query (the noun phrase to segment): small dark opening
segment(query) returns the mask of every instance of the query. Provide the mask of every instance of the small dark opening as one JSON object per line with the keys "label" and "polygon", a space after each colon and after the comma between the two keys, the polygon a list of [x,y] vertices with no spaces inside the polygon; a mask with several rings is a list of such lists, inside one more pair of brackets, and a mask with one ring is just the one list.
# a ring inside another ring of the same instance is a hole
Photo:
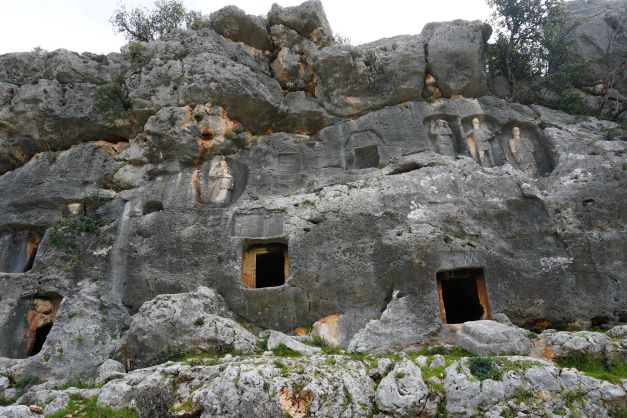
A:
{"label": "small dark opening", "polygon": [[32,269],[37,251],[38,248],[36,244],[29,253],[27,262],[24,268],[23,272],[26,272]]}
{"label": "small dark opening", "polygon": [[162,202],[158,201],[147,201],[143,206],[143,215],[145,215],[163,210],[163,206]]}
{"label": "small dark opening", "polygon": [[379,166],[380,158],[377,144],[353,149],[355,157],[354,167],[358,169],[370,168]]}
{"label": "small dark opening", "polygon": [[256,287],[259,288],[280,286],[285,283],[285,257],[283,249],[280,248],[275,251],[264,253],[258,253],[256,256]]}
{"label": "small dark opening", "polygon": [[53,323],[49,323],[41,326],[37,328],[33,345],[29,353],[29,356],[34,356],[40,352],[47,337],[52,327]]}
{"label": "small dark opening", "polygon": [[446,322],[450,324],[461,323],[468,321],[480,320],[485,312],[480,302],[477,286],[477,276],[481,274],[481,270],[460,270],[451,272],[440,272],[437,276],[441,284],[442,298],[444,305],[446,316]]}

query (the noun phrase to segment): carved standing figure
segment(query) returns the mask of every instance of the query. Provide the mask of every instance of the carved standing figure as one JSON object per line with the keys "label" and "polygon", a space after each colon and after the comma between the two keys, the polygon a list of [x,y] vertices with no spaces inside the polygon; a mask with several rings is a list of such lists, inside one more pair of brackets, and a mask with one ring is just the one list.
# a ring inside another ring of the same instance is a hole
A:
{"label": "carved standing figure", "polygon": [[534,146],[531,140],[520,136],[520,131],[519,127],[514,127],[512,130],[512,137],[509,141],[509,145],[512,155],[520,170],[524,171],[530,176],[534,176],[537,172],[536,162],[533,154],[534,150]]}
{"label": "carved standing figure", "polygon": [[472,122],[473,128],[466,135],[467,144],[473,158],[483,166],[486,167],[493,167],[495,163],[494,153],[491,142],[494,138],[494,133],[485,128],[481,127],[480,120],[477,118],[473,118]]}
{"label": "carved standing figure", "polygon": [[434,137],[435,141],[436,151],[441,154],[451,156],[455,156],[455,141],[453,133],[448,124],[444,119],[438,119],[431,123],[430,133]]}
{"label": "carved standing figure", "polygon": [[215,157],[209,172],[209,177],[213,179],[213,186],[211,198],[211,201],[215,203],[222,203],[228,201],[228,200],[233,189],[234,182],[227,163],[223,156]]}

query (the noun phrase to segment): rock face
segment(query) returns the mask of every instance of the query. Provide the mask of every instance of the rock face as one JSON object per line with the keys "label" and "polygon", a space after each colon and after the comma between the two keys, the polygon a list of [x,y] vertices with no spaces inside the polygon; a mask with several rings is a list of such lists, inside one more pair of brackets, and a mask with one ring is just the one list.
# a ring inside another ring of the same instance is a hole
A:
{"label": "rock face", "polygon": [[625,18],[624,3],[618,0],[610,1],[602,1],[598,0],[590,1],[577,0],[566,3],[567,10],[578,23],[568,35],[568,41],[573,43],[571,61],[576,62],[591,62],[595,77],[601,80],[605,80],[612,75],[611,86],[619,90],[623,95],[627,93],[627,75],[624,68],[625,64],[624,58],[627,54],[627,36]]}
{"label": "rock face", "polygon": [[508,354],[527,354],[530,350],[532,346],[524,331],[520,329],[493,321],[483,320],[481,321],[472,321],[464,323],[461,328],[457,333],[457,339],[460,346],[469,351],[480,355],[510,353]]}
{"label": "rock face", "polygon": [[211,23],[212,28],[218,33],[223,36],[237,42],[242,42],[260,50],[272,50],[273,46],[272,41],[266,28],[266,23],[261,18],[247,14],[242,10],[234,6],[227,6],[215,12],[210,15]]}
{"label": "rock face", "polygon": [[375,394],[376,404],[381,411],[386,412],[395,417],[410,417],[419,416],[425,408],[426,400],[428,393],[427,387],[422,378],[420,369],[411,360],[406,360],[398,363],[390,373],[382,379]]}
{"label": "rock face", "polygon": [[129,368],[144,367],[166,361],[173,351],[196,353],[200,352],[237,350],[250,353],[255,350],[256,337],[228,317],[228,311],[224,302],[216,292],[207,288],[200,288],[198,292],[169,295],[161,295],[151,301],[145,303],[131,320],[130,327],[122,340],[119,352]]}
{"label": "rock face", "polygon": [[422,36],[426,45],[428,60],[428,70],[435,80],[444,98],[459,95],[466,97],[478,97],[486,94],[487,88],[485,69],[485,55],[488,41],[492,31],[488,25],[479,21],[465,21],[457,20],[452,22],[436,23],[427,24],[423,29]]}
{"label": "rock face", "polygon": [[[17,399],[16,382],[35,374],[45,387],[30,388],[27,395],[76,379],[108,381],[100,395],[101,404],[132,401],[148,416],[171,400],[190,401],[209,415],[277,415],[366,416],[374,410],[375,380],[385,379],[386,394],[378,400],[389,414],[430,414],[442,398],[431,389],[442,386],[449,359],[421,359],[421,375],[407,364],[409,380],[386,376],[396,365],[376,358],[377,371],[348,359],[454,338],[458,324],[475,352],[526,351],[529,343],[516,328],[481,321],[507,317],[517,326],[549,328],[572,323],[610,327],[627,319],[627,257],[624,134],[618,124],[484,96],[483,51],[487,28],[474,21],[428,25],[422,34],[394,37],[359,46],[335,45],[320,2],[312,1],[294,8],[273,7],[266,22],[229,7],[213,15],[213,28],[179,32],[105,56],[64,51],[7,54],[0,57],[0,370],[10,383],[0,396]],[[275,329],[291,344],[290,332],[315,324],[315,335],[355,354],[337,359],[310,348],[306,359],[277,359],[290,367],[307,368],[307,376],[334,370],[332,362],[342,360],[341,374],[307,380],[275,363],[276,357],[251,355],[259,342],[250,330]],[[548,351],[591,353],[609,363],[622,362],[627,351],[620,329],[607,338],[545,331],[541,339]],[[201,353],[210,360],[199,370],[177,363],[157,365],[188,352]],[[180,373],[203,387],[192,396],[190,386],[179,393],[167,383]],[[216,360],[212,354],[231,350],[231,360]],[[455,412],[476,410],[473,397]],[[461,372],[450,372],[451,378],[476,383]],[[52,406],[62,410],[70,396],[66,393]],[[417,388],[407,399],[402,392],[405,385]]]}

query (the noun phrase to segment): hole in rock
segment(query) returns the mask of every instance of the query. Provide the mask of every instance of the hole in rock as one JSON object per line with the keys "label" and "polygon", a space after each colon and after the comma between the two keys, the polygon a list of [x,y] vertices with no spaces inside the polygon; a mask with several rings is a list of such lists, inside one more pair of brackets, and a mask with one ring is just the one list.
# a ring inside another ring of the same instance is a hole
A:
{"label": "hole in rock", "polygon": [[147,201],[143,206],[143,215],[145,215],[163,210],[163,204],[159,201]]}
{"label": "hole in rock", "polygon": [[246,288],[257,288],[276,287],[285,284],[287,278],[288,268],[288,249],[287,245],[280,243],[270,243],[272,244],[255,245],[250,247],[245,251],[243,257],[242,280]]}
{"label": "hole in rock", "polygon": [[442,271],[437,273],[437,284],[441,318],[444,323],[452,324],[483,319],[490,319],[491,317],[485,284],[483,269],[477,268],[461,269]]}
{"label": "hole in rock", "polygon": [[354,168],[361,169],[367,168],[378,167],[380,162],[379,150],[377,145],[366,146],[353,149],[355,157],[354,164]]}
{"label": "hole in rock", "polygon": [[40,352],[47,337],[52,327],[53,323],[51,322],[46,324],[45,324],[36,329],[34,337],[33,336],[32,346],[29,351],[28,356],[34,356]]}
{"label": "hole in rock", "polygon": [[37,252],[39,240],[37,236],[31,233],[29,236],[29,240],[27,246],[27,261],[23,270],[24,273],[32,269],[35,258]]}

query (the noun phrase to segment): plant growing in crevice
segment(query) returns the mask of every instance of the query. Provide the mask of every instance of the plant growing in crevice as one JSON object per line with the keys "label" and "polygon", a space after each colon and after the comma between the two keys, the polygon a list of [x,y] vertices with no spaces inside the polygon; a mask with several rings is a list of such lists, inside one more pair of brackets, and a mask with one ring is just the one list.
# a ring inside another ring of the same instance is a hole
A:
{"label": "plant growing in crevice", "polygon": [[93,109],[98,112],[108,114],[120,114],[127,110],[130,106],[126,94],[124,87],[118,83],[108,83],[97,87],[94,94]]}
{"label": "plant growing in crevice", "polygon": [[85,216],[77,216],[60,220],[51,227],[48,234],[50,244],[58,249],[74,250],[78,248],[77,240],[80,236],[87,235],[98,236],[100,233],[100,227],[108,223],[106,220]]}

